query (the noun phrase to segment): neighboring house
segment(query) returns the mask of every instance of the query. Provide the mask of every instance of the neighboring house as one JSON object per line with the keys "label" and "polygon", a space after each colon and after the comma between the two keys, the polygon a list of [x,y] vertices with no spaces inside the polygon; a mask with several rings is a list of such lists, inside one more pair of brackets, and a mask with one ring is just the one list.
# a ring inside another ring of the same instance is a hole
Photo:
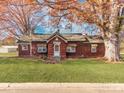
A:
{"label": "neighboring house", "polygon": [[4,38],[2,41],[1,39],[1,44],[4,45],[8,45],[13,46],[11,45],[16,45],[16,39],[13,37],[8,37]]}
{"label": "neighboring house", "polygon": [[92,57],[103,57],[105,52],[105,48],[103,40],[100,36],[90,36],[79,34],[61,34],[58,32],[53,33],[55,34],[49,35],[32,35],[30,39],[28,36],[24,36],[19,39],[18,44],[19,56],[25,57],[26,56],[30,56],[42,57],[46,56],[49,59],[58,57],[62,59],[69,58],[75,58]]}
{"label": "neighboring house", "polygon": [[17,50],[18,46],[1,46],[0,49],[0,53],[6,53],[17,52]]}

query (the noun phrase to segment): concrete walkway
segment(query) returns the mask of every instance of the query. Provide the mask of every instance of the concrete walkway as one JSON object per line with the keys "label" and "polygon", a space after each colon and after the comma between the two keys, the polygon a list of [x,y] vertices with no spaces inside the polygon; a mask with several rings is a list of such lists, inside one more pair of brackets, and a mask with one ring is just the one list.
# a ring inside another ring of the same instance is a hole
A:
{"label": "concrete walkway", "polygon": [[92,83],[0,83],[0,93],[124,93],[124,84],[107,84],[97,83],[99,84],[94,83],[90,84]]}

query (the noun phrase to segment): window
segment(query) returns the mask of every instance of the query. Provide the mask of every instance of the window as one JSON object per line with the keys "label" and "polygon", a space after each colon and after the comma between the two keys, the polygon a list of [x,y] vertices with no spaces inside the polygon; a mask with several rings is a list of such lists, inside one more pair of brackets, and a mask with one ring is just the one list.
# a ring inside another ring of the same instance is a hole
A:
{"label": "window", "polygon": [[23,44],[21,45],[22,51],[27,51],[28,49],[28,44]]}
{"label": "window", "polygon": [[97,51],[97,44],[91,44],[91,53],[96,53]]}
{"label": "window", "polygon": [[59,51],[59,45],[55,45],[55,51]]}
{"label": "window", "polygon": [[40,53],[46,53],[47,51],[47,47],[44,45],[38,45],[37,48],[37,52]]}
{"label": "window", "polygon": [[68,46],[67,48],[67,52],[71,53],[75,53],[76,51],[76,46]]}

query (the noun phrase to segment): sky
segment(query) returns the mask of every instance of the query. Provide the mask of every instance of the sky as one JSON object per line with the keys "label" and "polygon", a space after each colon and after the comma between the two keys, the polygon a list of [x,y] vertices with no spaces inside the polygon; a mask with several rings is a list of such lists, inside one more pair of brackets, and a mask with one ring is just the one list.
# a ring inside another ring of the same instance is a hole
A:
{"label": "sky", "polygon": [[[94,35],[99,31],[97,27],[95,26],[97,25],[91,24],[93,25],[86,23],[82,23],[82,25],[78,25],[74,23],[73,23],[70,29],[64,29],[62,28],[60,29],[60,33],[67,33],[65,34],[72,33],[79,33],[91,35]],[[41,25],[43,24],[38,24],[34,31],[36,34],[50,34],[55,32],[59,29],[55,29],[52,27],[45,27]],[[4,37],[7,36],[7,33],[3,33],[2,36],[2,37],[6,38]],[[87,0],[79,0],[80,3],[82,3]],[[46,22],[48,19],[48,17],[46,17]],[[41,16],[41,13],[37,14]],[[33,1],[31,0],[26,0],[29,1]],[[65,24],[64,22],[63,24]]]}
{"label": "sky", "polygon": [[[73,23],[72,26],[72,28],[70,29],[60,29],[60,33],[83,33],[87,34],[92,35],[96,34],[99,30],[96,26],[97,25],[91,24],[93,25],[86,23],[82,23],[82,25],[80,26]],[[52,27],[47,27],[47,28],[40,25],[38,25],[35,30],[34,32],[37,34],[49,34],[53,33],[57,31],[57,29],[53,29]],[[86,0],[79,0],[80,3],[81,1],[81,3],[85,1]],[[48,20],[50,20],[46,18],[46,22]]]}
{"label": "sky", "polygon": [[[73,23],[72,26],[72,28],[68,29],[59,29],[60,30],[60,33],[65,33],[63,34],[70,33],[80,33],[84,34],[93,35],[97,34],[99,31],[99,30],[95,24],[92,24],[84,23],[80,26],[81,25],[77,25]],[[37,34],[50,34],[56,32],[58,29],[53,29],[52,31],[52,28],[48,27],[50,28],[46,28],[44,27],[39,25],[39,26],[36,27],[35,32]]]}
{"label": "sky", "polygon": [[79,0],[79,2],[83,2],[87,0]]}

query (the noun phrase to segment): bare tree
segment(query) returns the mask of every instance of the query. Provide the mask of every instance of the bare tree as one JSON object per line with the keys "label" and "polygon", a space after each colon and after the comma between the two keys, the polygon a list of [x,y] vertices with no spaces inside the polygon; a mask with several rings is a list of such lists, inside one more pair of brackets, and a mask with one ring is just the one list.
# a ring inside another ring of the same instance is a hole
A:
{"label": "bare tree", "polygon": [[12,0],[14,1],[9,0],[7,1],[5,2],[7,3],[1,3],[1,6],[5,8],[6,11],[2,12],[0,12],[0,25],[1,23],[0,30],[8,31],[7,32],[12,34],[18,38],[21,36],[19,35],[25,35],[30,36],[30,33],[32,33],[36,27],[38,23],[39,24],[42,21],[43,17],[44,16],[37,16],[36,13],[40,11],[41,7],[40,8],[38,4],[35,3],[37,2],[28,2],[25,0]]}

